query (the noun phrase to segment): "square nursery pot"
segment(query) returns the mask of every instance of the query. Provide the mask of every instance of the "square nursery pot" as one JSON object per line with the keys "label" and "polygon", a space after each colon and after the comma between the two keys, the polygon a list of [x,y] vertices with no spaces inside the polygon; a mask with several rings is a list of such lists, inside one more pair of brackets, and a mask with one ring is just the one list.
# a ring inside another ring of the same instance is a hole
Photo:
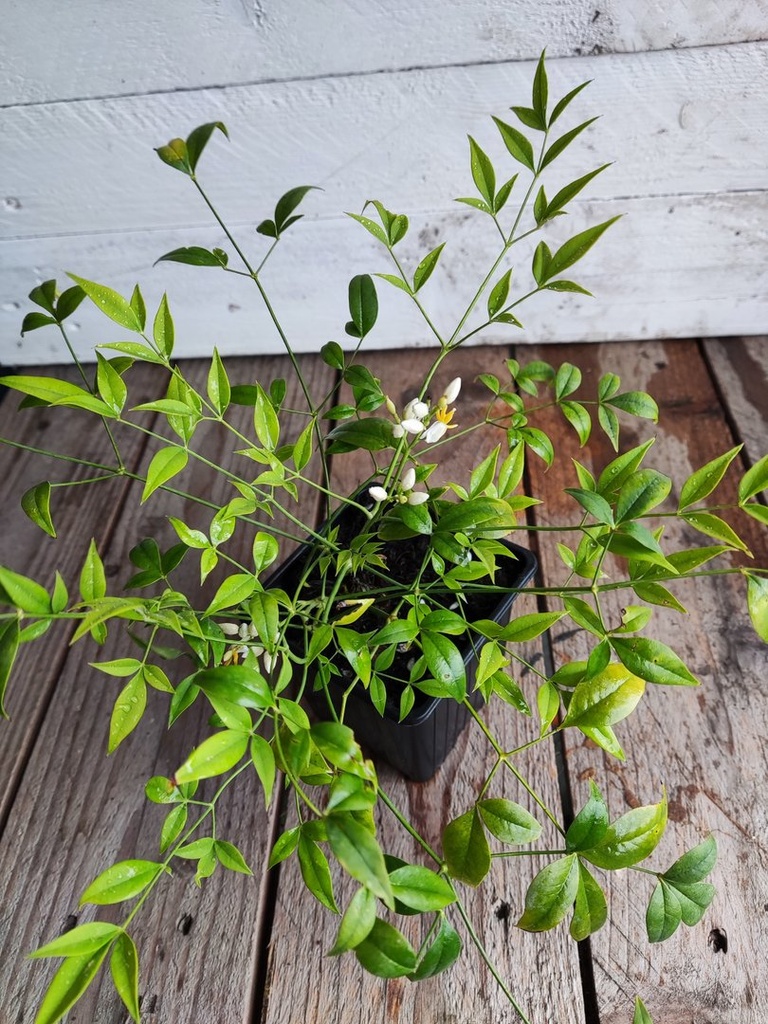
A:
{"label": "square nursery pot", "polygon": [[[431,697],[416,689],[414,706],[403,721],[399,721],[399,693],[389,692],[383,715],[375,708],[366,689],[359,685],[348,694],[344,722],[351,727],[364,750],[388,763],[406,777],[415,781],[425,781],[432,777],[450,752],[471,717],[466,707],[450,698]],[[488,618],[502,624],[508,620],[511,608],[520,590],[529,583],[538,568],[536,558],[530,551],[511,542],[502,540],[509,553],[509,557],[499,556],[495,585],[505,587],[507,594],[475,592],[469,606],[469,618]],[[310,543],[304,543],[267,580],[266,586],[294,592],[311,549]],[[481,693],[473,689],[479,647],[466,640],[460,648],[466,668],[468,696],[473,707],[478,708],[484,703]],[[353,511],[344,508],[330,519],[330,525],[346,524],[351,537],[359,528],[360,520]],[[329,711],[325,694],[314,692],[307,696],[318,717],[327,718]],[[334,677],[329,681],[329,694],[338,710],[346,686]]]}

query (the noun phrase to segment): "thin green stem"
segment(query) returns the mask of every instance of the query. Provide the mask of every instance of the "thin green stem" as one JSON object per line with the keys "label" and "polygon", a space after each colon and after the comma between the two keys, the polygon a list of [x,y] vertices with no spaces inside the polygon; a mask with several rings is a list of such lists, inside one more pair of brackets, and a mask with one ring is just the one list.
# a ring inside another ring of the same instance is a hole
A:
{"label": "thin green stem", "polygon": [[486,966],[506,998],[518,1015],[522,1024],[531,1024],[530,1020],[525,1013],[502,978],[475,930],[461,901],[457,898],[456,907],[463,921],[471,940],[477,949]]}

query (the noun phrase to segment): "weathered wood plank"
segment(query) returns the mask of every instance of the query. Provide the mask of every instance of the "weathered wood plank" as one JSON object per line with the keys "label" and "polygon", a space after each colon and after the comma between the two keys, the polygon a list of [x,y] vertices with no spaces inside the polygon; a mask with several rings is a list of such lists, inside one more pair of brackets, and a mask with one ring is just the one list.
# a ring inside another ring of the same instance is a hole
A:
{"label": "weathered wood plank", "polygon": [[[478,336],[489,343],[603,340],[756,333],[768,322],[768,306],[765,264],[753,255],[765,249],[768,197],[764,192],[721,196],[692,196],[681,199],[651,198],[577,204],[567,222],[559,220],[546,236],[552,245],[569,234],[620,213],[625,214],[573,274],[596,298],[559,293],[540,296],[518,310],[526,331],[504,327]],[[139,277],[150,307],[167,289],[177,325],[178,346],[188,355],[209,352],[212,338],[230,355],[281,350],[279,339],[246,281],[233,275],[213,276],[214,270],[164,265],[148,270],[159,255],[184,244],[227,245],[218,234],[183,231],[162,231],[137,237],[136,264],[126,269],[122,234],[26,241],[0,244],[0,258],[7,265],[0,304],[0,349],[6,362],[51,362],[53,340],[42,330],[16,340],[31,281],[58,276],[65,265],[129,294]],[[386,255],[358,224],[336,220],[300,223],[284,250],[278,249],[263,279],[296,350],[313,352],[329,337],[344,341],[348,280],[362,271],[392,271]],[[497,250],[497,240],[475,216],[452,212],[413,217],[411,233],[398,248],[411,273],[424,253],[445,238],[449,242],[440,264],[420,296],[440,327],[455,323]],[[382,348],[415,347],[433,343],[407,296],[382,282],[378,288],[382,313],[370,343]],[[80,358],[92,358],[92,343],[114,339],[114,332],[98,311],[83,304],[75,315],[72,337]],[[522,242],[516,254],[515,296],[530,288],[530,253]]]}
{"label": "weathered wood plank", "polygon": [[765,10],[754,0],[725,8],[714,0],[672,1],[662,9],[644,4],[640,16],[632,0],[609,0],[598,7],[586,0],[524,0],[513,7],[460,0],[436,17],[433,0],[422,0],[396,10],[380,0],[328,8],[308,0],[293,0],[274,9],[258,3],[171,0],[159,6],[135,0],[110,13],[108,32],[121,45],[105,45],[103,12],[96,5],[76,19],[63,16],[62,9],[50,0],[29,11],[15,5],[8,9],[0,56],[6,71],[0,103],[13,104],[223,85],[379,72],[412,67],[533,59],[546,47],[551,57],[714,45],[766,38]]}
{"label": "weathered wood plank", "polygon": [[[473,947],[460,921],[455,922],[467,947],[458,966],[441,977],[414,986],[402,980],[383,982],[364,974],[351,955],[339,958],[323,958],[332,943],[337,923],[306,893],[295,860],[282,866],[270,951],[267,1004],[262,1024],[313,1020],[357,1024],[363,1005],[367,1023],[453,1021],[457,1024],[505,1024],[517,1019]],[[512,858],[495,862],[492,877],[476,892],[458,886],[477,934],[533,1022],[554,1021],[573,1024],[583,1020],[581,987],[575,945],[563,934],[554,938],[510,931],[523,909],[525,889],[535,869]],[[466,810],[477,796],[484,770],[491,767],[490,749],[479,729],[469,727],[437,775],[427,783],[408,783],[384,766],[379,770],[382,787],[432,845],[439,848],[441,831],[453,817]],[[500,370],[506,351],[482,348],[455,353],[434,385],[436,395],[452,375],[461,374],[465,384],[456,406],[459,428],[477,420],[488,403],[488,392],[472,381],[478,372]],[[432,359],[432,353],[375,354],[366,361],[399,408],[416,395]],[[470,468],[496,444],[492,429],[474,431],[461,447],[439,449],[438,477],[468,481]],[[497,701],[483,713],[490,728],[510,750],[535,736],[535,725]],[[538,756],[529,765],[523,757],[520,767],[550,807],[559,813],[559,794],[555,759]],[[388,815],[379,824],[386,851],[423,864],[425,856]],[[370,461],[353,455],[337,457],[332,468],[337,488],[343,493],[356,489],[362,473],[370,472]],[[528,804],[528,797],[509,775],[499,776],[492,793]],[[307,955],[307,935],[315,936],[310,970],[297,969]],[[522,676],[521,683],[534,703],[536,687],[533,678]],[[525,597],[515,609],[515,614],[535,610],[533,599]],[[540,646],[532,644],[526,654],[533,663],[541,658]],[[407,927],[407,919],[397,918],[397,927]],[[294,1008],[286,1019],[286,1006]]]}
{"label": "weathered wood plank", "polygon": [[[567,755],[577,807],[584,800],[586,780],[593,777],[607,796],[613,816],[632,806],[658,801],[663,783],[668,787],[671,824],[654,861],[662,871],[684,850],[712,831],[721,851],[714,878],[719,895],[699,926],[682,930],[660,947],[647,946],[643,914],[652,887],[632,872],[610,874],[607,887],[616,922],[591,939],[602,1024],[626,1022],[635,991],[644,997],[655,1020],[716,1020],[725,1024],[759,1024],[768,994],[762,964],[767,933],[763,911],[766,900],[766,810],[762,790],[766,769],[764,737],[768,700],[755,681],[764,675],[765,648],[752,633],[745,608],[743,583],[730,577],[677,589],[689,615],[683,623],[656,610],[654,636],[673,646],[703,682],[701,689],[669,690],[651,686],[630,725],[616,728],[629,760],[622,765],[572,735],[567,736]],[[537,353],[556,362],[567,359],[586,365],[592,386],[606,369],[620,373],[625,387],[652,389],[663,410],[649,463],[680,480],[733,443],[696,343],[647,343],[634,346],[561,347]],[[546,474],[535,471],[535,487],[546,503],[539,514],[543,523],[573,519],[574,511],[561,487],[576,484],[566,458]],[[558,662],[586,656],[585,638],[554,629],[554,651]],[[761,566],[768,561],[768,543],[756,524],[743,531]],[[547,544],[542,551],[546,573],[557,574],[556,556]],[[730,474],[722,486],[723,500],[733,499],[738,472]],[[623,600],[605,600],[606,615],[615,622]],[[625,432],[628,445],[652,432],[641,427]],[[612,456],[608,446],[595,459],[597,471]],[[681,531],[668,525],[666,534],[679,541]],[[583,459],[575,445],[562,451]]]}
{"label": "weathered wood plank", "polygon": [[[89,467],[31,456],[19,448],[3,447],[0,456],[3,465],[4,499],[0,506],[0,564],[37,580],[51,589],[55,564],[70,585],[76,583],[92,535],[101,551],[110,541],[116,528],[117,514],[130,482],[119,477],[95,487],[52,489],[51,507],[54,524],[62,537],[68,537],[74,526],[79,534],[78,542],[63,543],[48,536],[21,512],[20,499],[27,490],[46,479],[53,483],[90,478],[100,472]],[[27,756],[57,681],[70,629],[53,629],[35,644],[21,648],[5,703],[12,721],[0,723],[0,831]],[[18,409],[20,395],[8,391],[0,404],[0,437],[115,467],[115,459],[104,432],[88,414],[74,410]],[[127,470],[136,472],[146,442],[141,434],[118,430],[114,430]],[[144,366],[132,374],[137,404],[155,396],[150,390],[152,376]],[[75,368],[44,367],[42,375],[54,374],[81,384]],[[35,679],[32,686],[21,681]]]}
{"label": "weathered wood plank", "polygon": [[[455,197],[473,194],[465,136],[471,133],[507,173],[524,172],[509,156],[489,116],[514,119],[508,107],[529,100],[533,65],[509,63],[407,71],[387,75],[223,88],[13,108],[3,111],[5,194],[16,200],[0,207],[1,236],[14,239],[123,232],[119,245],[123,262],[135,263],[135,233],[212,224],[211,217],[192,186],[160,163],[152,149],[204,122],[223,121],[230,131],[231,145],[217,134],[200,164],[200,179],[229,224],[250,224],[271,215],[275,200],[292,184],[315,184],[326,190],[307,201],[305,213],[323,218],[359,208],[372,195],[404,213],[446,211]],[[559,157],[549,178],[548,192],[610,160],[614,165],[590,185],[590,195],[601,199],[765,190],[766,174],[761,143],[768,117],[753,84],[766,76],[768,42],[738,46],[555,61],[550,70],[550,96],[561,96],[588,78],[593,82],[557,124],[560,132],[596,114],[602,119]],[[30,167],[30,155],[45,140],[45,159]]]}
{"label": "weathered wood plank", "polygon": [[[108,719],[117,689],[97,677],[85,664],[95,652],[80,644],[69,653],[0,847],[3,874],[15,880],[0,912],[1,1006],[14,1008],[15,1020],[29,1022],[52,971],[23,959],[26,951],[56,935],[75,914],[81,922],[94,916],[91,907],[79,914],[75,901],[85,885],[110,861],[135,856],[155,858],[162,811],[137,799],[147,777],[171,773],[206,732],[207,713],[201,704],[187,712],[169,734],[165,727],[166,701],[154,694],[139,736],[134,734],[106,761],[103,755]],[[204,1024],[245,1018],[251,998],[261,909],[262,870],[272,828],[254,777],[248,772],[217,815],[219,834],[238,843],[256,878],[218,873],[197,892],[185,862],[161,888],[134,923],[142,956],[141,986],[147,1018],[171,1022],[199,1021]],[[172,511],[193,523],[210,518],[191,502],[166,500],[155,494],[146,505],[131,504],[121,511],[117,530],[104,558],[108,564],[126,565],[128,549],[147,533],[163,534],[168,546],[176,537],[163,520]],[[125,1021],[125,1012],[107,977],[82,999],[72,1019],[107,1024]],[[230,485],[198,463],[180,482],[209,500],[225,502],[233,494]],[[244,360],[229,367],[233,380],[287,376],[287,359]],[[206,440],[206,455],[233,466],[232,449],[241,445],[218,430]],[[332,384],[333,373],[316,358],[304,363],[310,382],[323,392]],[[103,659],[126,653],[114,636],[96,657]],[[235,544],[245,562],[249,556],[250,540],[243,529]],[[198,571],[192,556],[182,568],[191,587]],[[240,428],[250,433],[248,408],[239,410]],[[288,403],[301,403],[297,386],[289,383]],[[198,387],[204,385],[206,365],[193,368]],[[311,499],[304,496],[304,513],[311,516]],[[296,436],[303,422],[289,432]]]}
{"label": "weathered wood plank", "polygon": [[768,439],[766,435],[766,420],[768,416],[768,336],[713,338],[703,340],[704,351],[714,374],[717,385],[738,440],[744,442],[746,456],[753,465],[768,449]]}

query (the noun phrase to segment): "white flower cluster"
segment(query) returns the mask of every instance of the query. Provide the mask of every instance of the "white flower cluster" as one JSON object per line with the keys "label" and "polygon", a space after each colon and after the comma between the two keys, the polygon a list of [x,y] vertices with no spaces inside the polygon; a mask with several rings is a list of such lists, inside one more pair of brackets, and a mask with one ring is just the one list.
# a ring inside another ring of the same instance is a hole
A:
{"label": "white flower cluster", "polygon": [[[456,425],[451,423],[456,409],[447,408],[458,398],[461,387],[461,378],[457,377],[450,382],[434,407],[420,399],[416,398],[409,401],[403,410],[403,415],[399,418],[395,404],[388,397],[386,403],[388,411],[396,420],[393,430],[393,435],[397,440],[409,434],[428,444],[434,444],[443,438],[448,429],[452,429]],[[427,492],[414,489],[416,481],[416,470],[412,466],[405,469],[400,480],[397,496],[400,502],[415,505],[421,504],[427,500],[428,496]],[[390,495],[384,487],[375,484],[369,490],[369,495],[378,503],[388,500]]]}
{"label": "white flower cluster", "polygon": [[254,640],[258,639],[258,634],[252,623],[242,623],[224,622],[219,624],[222,631],[228,637],[237,638],[240,642],[229,646],[222,659],[222,664],[239,664],[249,653],[257,658],[262,657],[264,668],[269,672],[273,666],[273,656],[265,652],[263,647],[253,644]]}

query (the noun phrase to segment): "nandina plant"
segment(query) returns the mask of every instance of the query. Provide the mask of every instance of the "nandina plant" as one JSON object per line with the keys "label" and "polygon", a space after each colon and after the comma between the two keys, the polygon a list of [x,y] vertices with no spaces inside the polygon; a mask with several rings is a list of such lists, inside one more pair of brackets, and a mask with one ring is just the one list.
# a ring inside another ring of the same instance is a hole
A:
{"label": "nandina plant", "polygon": [[[253,259],[221,220],[197,173],[202,152],[222,123],[206,124],[156,150],[164,162],[190,179],[228,239],[230,251],[192,246],[168,252],[160,259],[242,276],[253,283],[288,354],[305,404],[288,407],[285,381],[234,382],[215,349],[204,387],[196,387],[173,360],[174,322],[165,296],[150,323],[139,286],[129,298],[75,274],[65,291],[49,280],[33,289],[23,332],[54,325],[75,359],[82,385],[58,377],[6,376],[1,383],[25,396],[22,405],[86,410],[100,420],[114,457],[86,480],[39,484],[21,497],[23,511],[53,537],[58,488],[129,476],[143,483],[140,499],[162,512],[164,495],[181,495],[197,509],[188,522],[171,515],[164,535],[143,540],[129,554],[135,570],[122,595],[107,594],[104,566],[92,541],[75,593],[58,572],[52,587],[0,567],[0,704],[16,652],[60,621],[75,623],[74,639],[104,644],[108,629],[125,628],[125,656],[93,662],[94,670],[120,681],[106,743],[109,753],[139,727],[149,700],[167,705],[170,727],[195,700],[211,706],[210,731],[171,776],[148,779],[145,796],[165,808],[156,860],[132,859],[105,867],[81,896],[82,904],[126,905],[122,923],[89,922],[53,939],[32,955],[62,959],[37,1015],[37,1024],[52,1024],[66,1014],[106,962],[129,1015],[139,1022],[139,959],[130,924],[180,859],[195,861],[198,886],[215,871],[251,872],[233,836],[219,834],[215,808],[244,773],[256,771],[268,804],[277,788],[292,792],[297,813],[271,849],[270,866],[296,856],[307,889],[340,920],[330,955],[353,953],[361,967],[383,977],[428,978],[448,969],[462,953],[461,929],[475,945],[521,1021],[530,1020],[482,946],[464,907],[462,887],[481,885],[497,857],[544,857],[547,865],[532,875],[516,926],[542,932],[565,922],[577,942],[603,927],[609,917],[601,873],[630,868],[647,880],[647,932],[652,944],[698,922],[713,898],[714,839],[709,837],[671,864],[647,865],[667,825],[667,797],[611,818],[602,792],[591,782],[570,825],[536,791],[519,766],[519,754],[574,729],[614,758],[625,758],[616,726],[633,713],[648,685],[695,686],[699,682],[675,652],[652,635],[656,615],[684,613],[679,590],[713,573],[740,573],[755,630],[768,641],[768,570],[728,565],[728,554],[747,550],[723,509],[768,523],[759,495],[768,485],[768,455],[741,476],[733,508],[710,498],[740,452],[735,447],[676,484],[653,467],[652,441],[621,451],[619,415],[657,419],[654,398],[605,373],[591,399],[574,397],[582,382],[577,366],[505,360],[503,375],[480,374],[488,405],[476,423],[462,415],[462,382],[450,369],[455,350],[490,327],[520,330],[519,306],[549,291],[588,293],[569,273],[613,223],[613,219],[571,235],[561,227],[569,205],[606,166],[546,192],[541,179],[594,119],[560,129],[583,85],[551,105],[543,56],[534,78],[530,105],[511,108],[518,126],[493,118],[511,168],[502,171],[473,137],[468,140],[474,195],[457,200],[491,221],[499,237],[485,273],[467,290],[465,311],[447,331],[429,301],[429,281],[450,259],[450,242],[443,242],[410,267],[397,256],[409,219],[372,200],[353,218],[379,242],[385,262],[376,277],[416,306],[434,340],[434,362],[404,408],[392,400],[360,358],[360,346],[376,326],[379,305],[374,277],[362,273],[349,283],[348,348],[331,341],[320,352],[345,388],[314,395],[269,296],[269,257],[295,223],[311,186],[291,188],[256,229],[266,241]],[[437,835],[421,835],[380,786],[376,770],[349,724],[348,701],[361,693],[377,713],[406,723],[422,696],[459,704],[486,739],[487,757],[462,766],[479,797]],[[526,459],[552,464],[556,451],[537,417],[555,407],[587,446],[596,421],[618,454],[597,476],[575,461],[569,494],[574,514],[559,525],[561,574],[534,585],[550,610],[495,621],[487,612],[510,587],[508,574],[517,557],[504,539],[540,529],[528,512],[538,499],[524,490]],[[95,371],[76,360],[65,321],[86,298],[135,339],[98,345]],[[549,674],[526,660],[522,646],[565,618],[588,638],[590,656]],[[451,444],[490,425],[498,441],[461,480],[432,482]],[[379,800],[416,841],[422,856],[411,865],[386,854],[377,836],[373,810]],[[494,700],[529,723],[526,743],[507,750],[477,709]],[[232,493],[222,505],[185,489],[184,469],[196,459],[224,474]],[[128,472],[114,425],[145,433],[155,450],[145,475]],[[367,451],[370,466],[353,495],[336,493],[329,459]],[[512,249],[553,222],[558,243],[539,241],[532,254],[530,285],[512,281]],[[234,453],[225,466],[211,462],[198,444],[203,423],[228,434]],[[139,362],[157,366],[157,399],[130,403],[132,368]],[[175,575],[183,559],[199,562],[200,583],[216,572],[213,596],[202,602],[198,588],[177,589]],[[322,528],[302,517],[301,489],[320,492],[330,517]],[[679,519],[701,539],[677,549],[665,538],[665,526]],[[306,542],[291,574],[273,577],[287,543]],[[400,913],[423,919],[422,940],[414,946],[397,925]],[[513,775],[525,806],[497,794],[504,773]],[[351,876],[356,888],[344,907],[337,902],[338,871]],[[248,561],[232,553],[234,536],[247,537]],[[250,430],[234,425],[236,407],[250,409]],[[624,610],[614,619],[607,597],[618,590]],[[651,1021],[637,997],[634,1024]],[[83,463],[76,453],[49,452],[54,458]]]}

